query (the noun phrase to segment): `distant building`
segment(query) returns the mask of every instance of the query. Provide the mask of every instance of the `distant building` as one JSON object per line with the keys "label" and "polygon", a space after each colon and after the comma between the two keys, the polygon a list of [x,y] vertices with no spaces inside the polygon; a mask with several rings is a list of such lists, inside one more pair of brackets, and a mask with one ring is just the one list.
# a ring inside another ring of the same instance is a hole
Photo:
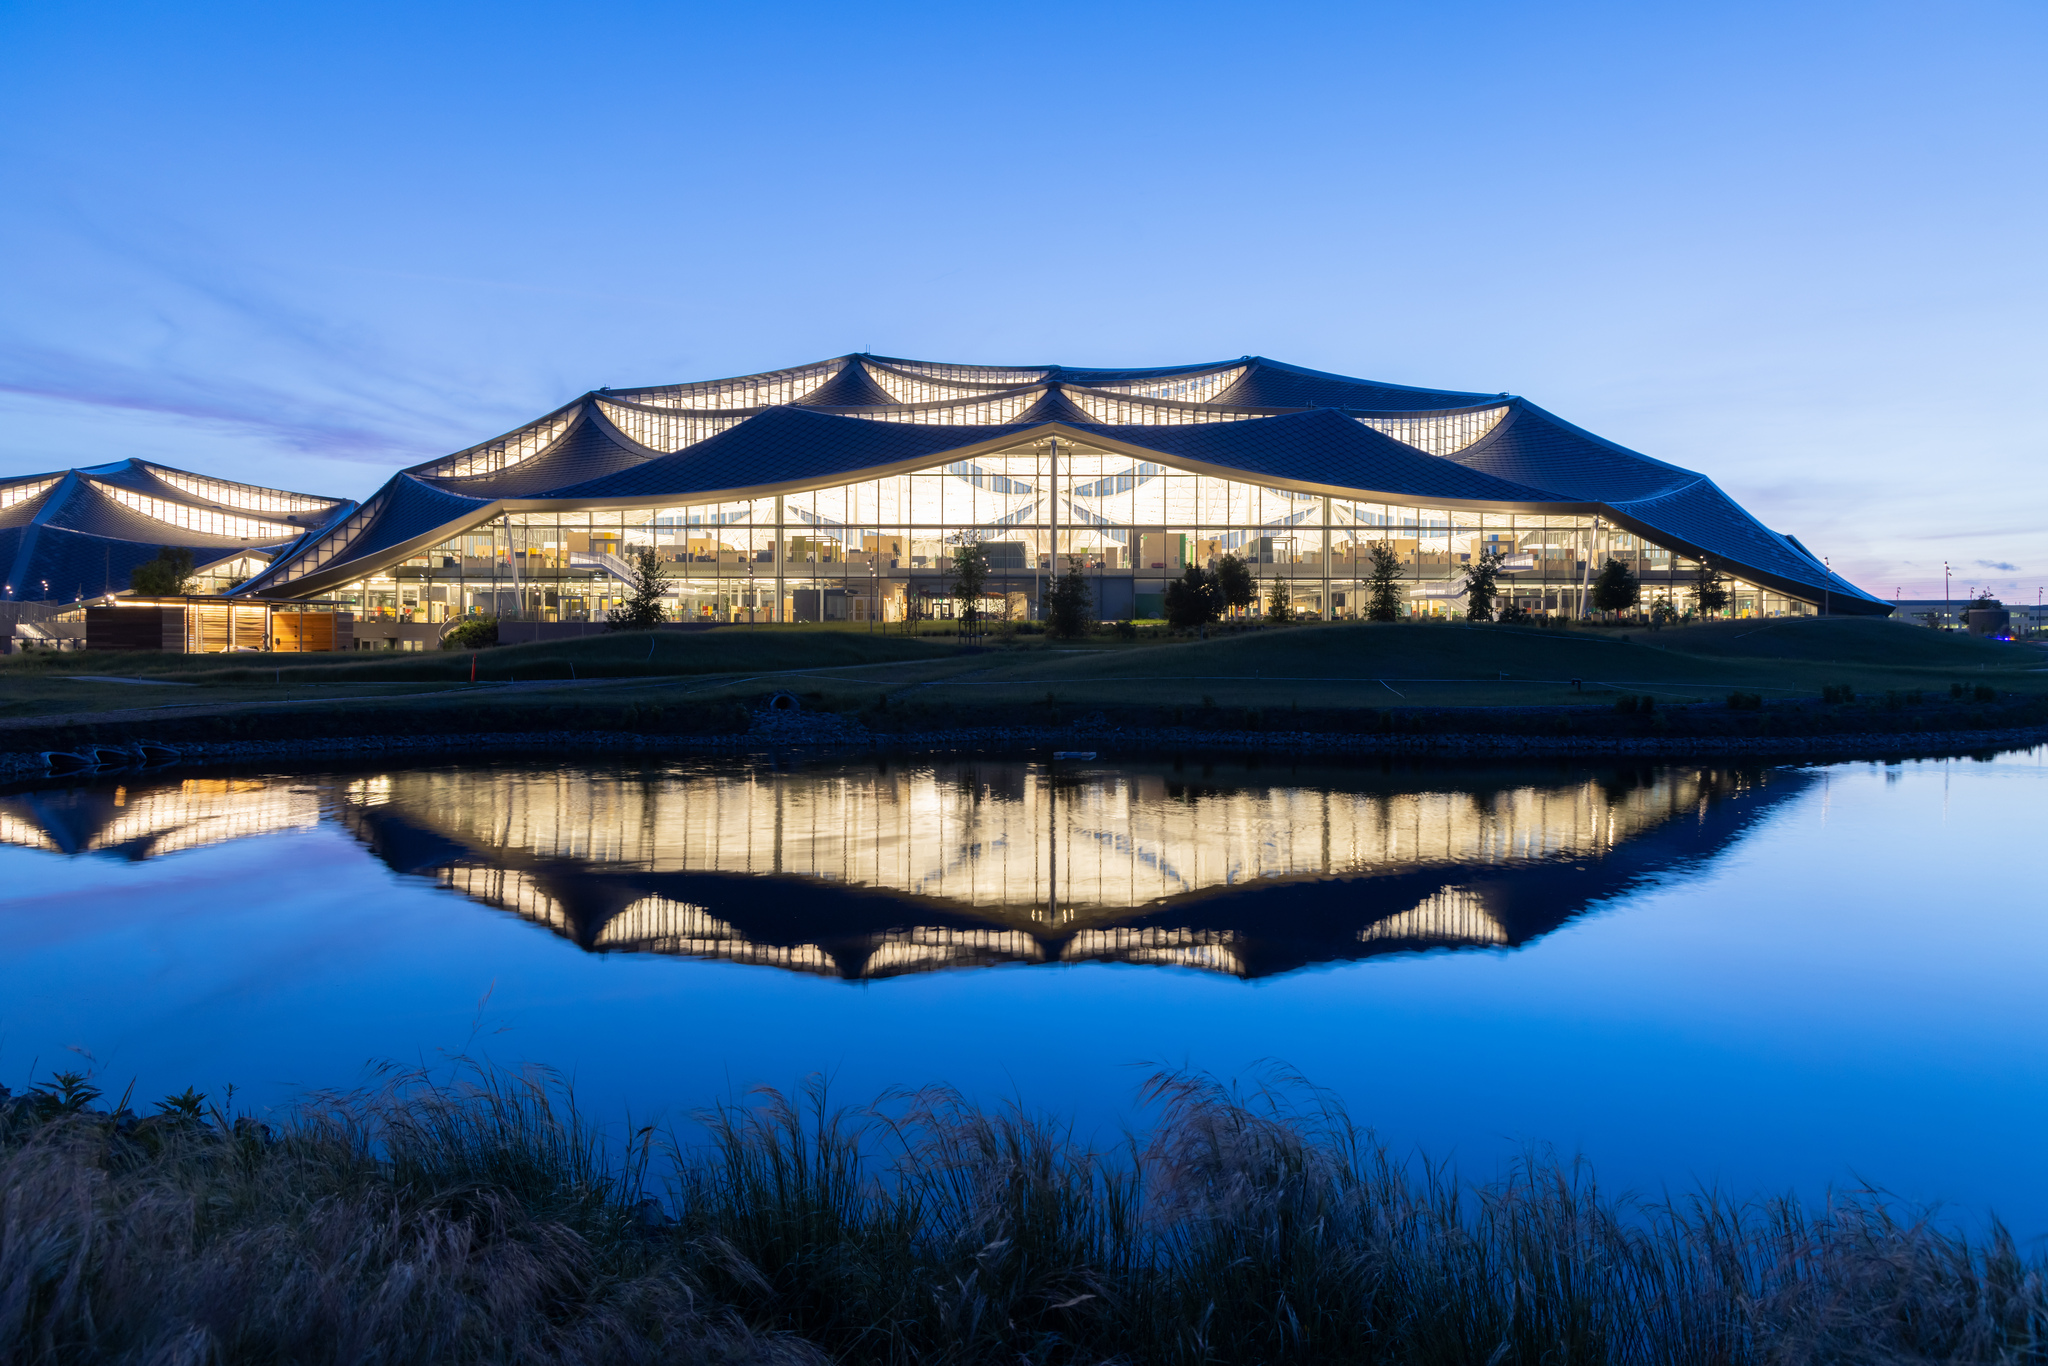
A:
{"label": "distant building", "polygon": [[0,480],[0,564],[6,571],[0,601],[71,603],[128,592],[133,571],[168,546],[190,552],[195,569],[194,593],[218,593],[264,570],[276,552],[357,507],[355,503],[214,479],[131,458],[93,467]]}
{"label": "distant building", "polygon": [[1702,475],[1626,450],[1512,395],[1441,391],[1362,381],[1259,358],[1145,370],[938,364],[861,354],[728,380],[591,392],[506,435],[399,473],[359,507],[341,505],[236,593],[270,598],[327,599],[355,614],[359,645],[380,636],[417,649],[467,613],[566,629],[598,619],[625,595],[638,551],[654,550],[669,574],[667,609],[683,621],[893,621],[951,613],[948,566],[957,546],[979,542],[990,553],[989,612],[1036,618],[1053,576],[1079,567],[1102,618],[1158,616],[1168,580],[1230,552],[1250,563],[1264,597],[1284,582],[1296,612],[1333,619],[1361,616],[1373,542],[1397,553],[1405,614],[1461,612],[1462,569],[1491,548],[1505,555],[1501,597],[1534,612],[1583,614],[1591,580],[1608,558],[1628,563],[1643,584],[1643,601],[1688,610],[1701,570],[1725,576],[1731,616],[1891,612],[1787,536],[1765,528]]}
{"label": "distant building", "polygon": [[[1894,600],[1894,615],[1897,619],[1936,629],[1965,630],[1969,627],[1964,615],[1973,599],[1959,598],[1947,600]],[[2022,604],[2002,604],[2002,609],[2009,614],[2009,630],[2014,639],[2048,633],[2048,605]]]}

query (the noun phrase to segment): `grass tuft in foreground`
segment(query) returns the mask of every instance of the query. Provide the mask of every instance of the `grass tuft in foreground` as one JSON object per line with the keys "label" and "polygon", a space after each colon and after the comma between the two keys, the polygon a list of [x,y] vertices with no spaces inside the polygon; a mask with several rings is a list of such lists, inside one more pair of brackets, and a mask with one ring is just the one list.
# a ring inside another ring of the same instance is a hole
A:
{"label": "grass tuft in foreground", "polygon": [[274,1128],[229,1116],[188,1091],[146,1118],[104,1112],[78,1080],[0,1104],[0,1362],[1362,1362],[1441,1363],[2048,1362],[2048,1270],[1994,1224],[1979,1242],[1855,1197],[1813,1209],[1788,1200],[1743,1203],[1708,1194],[1661,1206],[1603,1197],[1584,1165],[1527,1161],[1501,1181],[1475,1187],[1395,1159],[1321,1095],[1295,1082],[1240,1095],[1201,1077],[1162,1073],[1147,1088],[1154,1124],[1114,1152],[1090,1152],[1053,1124],[930,1089],[863,1110],[833,1110],[820,1089],[712,1112],[706,1144],[657,1152],[649,1129],[619,1158],[546,1078],[485,1073],[458,1087],[406,1076],[379,1092],[317,1098]]}

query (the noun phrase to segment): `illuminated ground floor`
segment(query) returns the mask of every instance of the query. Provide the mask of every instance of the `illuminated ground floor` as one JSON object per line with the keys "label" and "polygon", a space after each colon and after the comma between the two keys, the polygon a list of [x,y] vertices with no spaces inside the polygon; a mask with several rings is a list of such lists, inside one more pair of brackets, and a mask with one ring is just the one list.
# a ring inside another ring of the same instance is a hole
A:
{"label": "illuminated ground floor", "polygon": [[[1401,612],[1405,616],[1462,616],[1463,571],[1474,555],[1497,547],[1505,558],[1498,599],[1535,614],[1586,616],[1592,578],[1609,558],[1628,564],[1641,583],[1640,611],[1664,601],[1682,615],[1695,611],[1698,563],[1592,518],[1493,514],[1459,517],[1426,509],[1374,508],[1386,520],[1369,528],[1302,521],[1285,526],[1169,524],[1108,530],[1012,525],[994,533],[972,525],[821,525],[795,517],[781,498],[760,521],[719,524],[719,508],[508,515],[332,594],[362,620],[441,624],[472,615],[541,622],[599,621],[629,594],[637,552],[653,547],[667,577],[663,602],[670,620],[704,622],[897,622],[953,619],[960,611],[949,568],[956,547],[978,540],[990,565],[982,614],[995,620],[1039,620],[1052,577],[1078,566],[1088,579],[1098,620],[1159,619],[1167,584],[1193,563],[1212,568],[1225,553],[1242,557],[1258,586],[1251,614],[1262,615],[1283,583],[1293,612],[1313,618],[1358,619],[1366,613],[1368,543],[1384,539],[1402,558]],[[1803,616],[1816,606],[1730,577],[1725,616]]]}

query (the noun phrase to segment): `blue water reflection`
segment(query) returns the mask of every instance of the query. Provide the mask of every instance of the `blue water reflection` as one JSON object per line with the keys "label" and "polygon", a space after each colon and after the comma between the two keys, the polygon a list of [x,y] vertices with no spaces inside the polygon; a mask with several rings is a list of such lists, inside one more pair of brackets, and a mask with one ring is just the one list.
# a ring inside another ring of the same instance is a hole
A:
{"label": "blue water reflection", "polygon": [[1148,1060],[1238,1074],[1278,1057],[1334,1090],[1384,1134],[1484,1172],[1529,1141],[1587,1153],[1608,1183],[1646,1189],[1710,1180],[1741,1191],[1874,1180],[1909,1198],[1996,1209],[2027,1234],[2048,1233],[2048,1184],[2037,1159],[2048,1103],[2048,904],[2027,861],[2048,775],[2039,751],[1992,760],[1799,768],[1540,765],[1411,768],[1165,763],[1053,771],[1032,762],[450,766],[124,779],[0,795],[0,1076],[13,1082],[86,1051],[117,1089],[134,1076],[142,1094],[234,1082],[259,1103],[359,1078],[370,1060],[420,1061],[458,1050],[559,1066],[596,1110],[677,1113],[732,1090],[825,1069],[848,1100],[931,1079],[1074,1114],[1086,1129],[1115,1127]]}

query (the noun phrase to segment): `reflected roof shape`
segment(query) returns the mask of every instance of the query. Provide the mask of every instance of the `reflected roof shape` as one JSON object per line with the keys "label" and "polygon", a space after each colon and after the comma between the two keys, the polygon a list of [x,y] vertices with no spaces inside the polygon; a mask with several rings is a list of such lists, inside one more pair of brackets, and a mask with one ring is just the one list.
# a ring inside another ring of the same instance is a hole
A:
{"label": "reflected roof shape", "polygon": [[737,766],[686,776],[421,769],[349,786],[336,810],[389,866],[537,923],[592,952],[642,952],[712,958],[857,980],[975,966],[1108,961],[1186,967],[1248,978],[1415,949],[1519,947],[1640,880],[1722,852],[1765,811],[1810,785],[1805,773],[1744,769],[1599,770],[1530,783],[1527,770],[1419,777],[1320,773],[1330,784],[1189,781],[1143,764],[1056,782],[1022,760],[956,760],[877,770],[828,763],[791,771]]}
{"label": "reflected roof shape", "polygon": [[129,459],[92,467],[0,480],[0,561],[11,600],[67,600],[127,591],[132,571],[167,546],[190,551],[196,570],[247,556],[266,561],[278,550],[356,505],[350,502],[210,478],[139,460]]}
{"label": "reflected roof shape", "polygon": [[1255,357],[1149,369],[963,365],[856,354],[783,370],[698,383],[593,391],[506,435],[402,471],[359,508],[346,507],[286,551],[242,591],[310,597],[393,564],[503,513],[737,500],[890,475],[1023,445],[1046,434],[1200,473],[1344,497],[1465,509],[1595,514],[1666,547],[1763,586],[1842,611],[1888,614],[1891,607],[1836,576],[1790,537],[1766,529],[1703,475],[1642,455],[1580,429],[1516,396],[1375,383]]}
{"label": "reflected roof shape", "polygon": [[635,768],[493,766],[195,778],[135,774],[68,785],[37,783],[0,796],[0,842],[65,855],[144,859],[217,843],[339,822],[389,867],[538,924],[585,950],[711,958],[857,980],[975,966],[1100,962],[1184,967],[1247,978],[1404,951],[1519,947],[1647,879],[1718,856],[1773,807],[1812,786],[1811,774],[1786,769],[1479,765],[1391,771],[1332,763],[1272,781],[1254,770],[1200,780],[1146,763],[1057,777],[1021,759],[959,759],[885,767],[824,761],[795,768],[740,762]]}

